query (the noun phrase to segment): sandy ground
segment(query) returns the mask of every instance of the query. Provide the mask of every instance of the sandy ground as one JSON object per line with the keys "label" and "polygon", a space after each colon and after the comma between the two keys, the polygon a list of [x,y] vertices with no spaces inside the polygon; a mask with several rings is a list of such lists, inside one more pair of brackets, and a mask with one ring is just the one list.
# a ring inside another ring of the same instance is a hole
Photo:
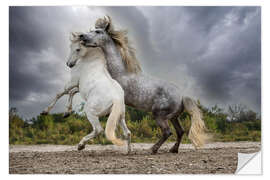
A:
{"label": "sandy ground", "polygon": [[9,150],[9,173],[12,174],[183,174],[181,173],[190,174],[229,174],[234,173],[237,167],[237,153],[251,153],[258,152],[261,148],[260,142],[231,142],[229,143],[215,143],[207,144],[203,149],[195,150],[191,144],[181,144],[178,155],[167,152],[174,143],[168,143],[164,144],[156,155],[151,155],[149,149],[154,144],[138,143],[132,144],[132,152],[127,155],[126,147],[119,147],[112,145],[87,145],[85,150],[81,151],[76,151],[77,146],[55,145],[35,145],[31,146],[19,145],[10,145]]}

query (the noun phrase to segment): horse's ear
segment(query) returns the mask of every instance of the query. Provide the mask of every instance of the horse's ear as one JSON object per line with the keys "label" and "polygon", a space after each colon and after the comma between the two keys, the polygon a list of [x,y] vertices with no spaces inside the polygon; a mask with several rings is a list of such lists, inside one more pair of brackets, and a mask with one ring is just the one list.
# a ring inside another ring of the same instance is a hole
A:
{"label": "horse's ear", "polygon": [[104,19],[106,23],[104,30],[107,31],[110,29],[111,24],[111,20],[110,16],[106,15],[104,18]]}
{"label": "horse's ear", "polygon": [[76,33],[72,32],[70,34],[70,41],[74,41],[77,37]]}
{"label": "horse's ear", "polygon": [[71,33],[74,38],[78,37],[76,36],[78,35],[74,32]]}
{"label": "horse's ear", "polygon": [[104,18],[101,18],[97,19],[96,23],[95,24],[95,28],[98,29],[103,29],[103,30],[108,32],[109,31],[112,29],[111,18],[108,16],[104,16]]}

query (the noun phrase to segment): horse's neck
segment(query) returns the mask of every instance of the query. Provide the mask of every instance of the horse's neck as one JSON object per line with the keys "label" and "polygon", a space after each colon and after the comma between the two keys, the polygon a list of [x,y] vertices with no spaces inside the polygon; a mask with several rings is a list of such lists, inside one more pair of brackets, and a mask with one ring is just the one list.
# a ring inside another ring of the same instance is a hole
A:
{"label": "horse's neck", "polygon": [[103,47],[102,48],[103,51],[105,56],[107,67],[107,68],[109,72],[112,77],[112,78],[116,79],[126,73],[125,65],[124,64],[121,56],[119,51],[115,45],[114,42],[110,41],[111,42],[105,43],[107,44]]}
{"label": "horse's neck", "polygon": [[97,69],[94,68],[101,68],[106,66],[105,61],[104,59],[99,56],[100,57],[96,56],[92,56],[92,54],[90,54],[80,59],[80,68],[83,69],[87,69],[87,71],[92,71]]}

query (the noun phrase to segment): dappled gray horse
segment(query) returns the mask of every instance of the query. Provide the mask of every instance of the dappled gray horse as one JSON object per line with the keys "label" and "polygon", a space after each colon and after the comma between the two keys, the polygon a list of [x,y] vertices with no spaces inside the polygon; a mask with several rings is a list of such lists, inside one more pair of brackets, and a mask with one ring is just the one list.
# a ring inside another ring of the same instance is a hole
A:
{"label": "dappled gray horse", "polygon": [[103,50],[107,64],[108,70],[112,78],[116,80],[122,87],[125,93],[125,103],[130,106],[152,113],[158,125],[161,129],[163,134],[161,138],[151,149],[153,154],[155,154],[163,143],[172,135],[168,122],[170,120],[175,128],[177,135],[177,141],[174,146],[170,149],[170,152],[177,153],[184,132],[178,120],[178,116],[185,110],[191,115],[191,126],[188,137],[196,148],[204,145],[207,135],[205,132],[205,125],[200,110],[196,104],[195,101],[188,97],[183,97],[178,87],[171,83],[158,79],[153,78],[141,72],[139,64],[135,56],[134,50],[129,45],[126,31],[115,31],[111,22],[111,18],[107,16],[103,19],[98,19],[95,26],[95,30],[89,32],[81,35],[80,38],[83,42],[83,45],[89,47],[99,47]]}

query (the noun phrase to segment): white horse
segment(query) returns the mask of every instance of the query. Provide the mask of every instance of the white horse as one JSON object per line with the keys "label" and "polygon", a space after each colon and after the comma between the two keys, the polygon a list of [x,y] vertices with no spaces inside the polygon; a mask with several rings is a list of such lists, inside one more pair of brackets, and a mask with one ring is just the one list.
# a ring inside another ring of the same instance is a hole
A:
{"label": "white horse", "polygon": [[78,150],[81,150],[85,148],[85,144],[91,139],[95,137],[104,131],[99,121],[99,117],[104,116],[110,113],[106,124],[105,133],[106,137],[114,144],[119,145],[124,145],[123,140],[116,138],[115,133],[116,128],[119,121],[125,137],[128,141],[128,152],[130,152],[130,144],[131,134],[125,123],[125,115],[124,92],[121,86],[115,80],[111,78],[106,68],[105,60],[101,50],[97,48],[87,48],[81,45],[79,39],[79,34],[72,33],[70,49],[70,54],[67,63],[69,67],[73,67],[76,63],[77,69],[75,75],[73,76],[78,77],[79,83],[79,90],[81,97],[85,100],[84,111],[86,114],[87,118],[93,127],[93,131],[82,139],[78,145]]}

